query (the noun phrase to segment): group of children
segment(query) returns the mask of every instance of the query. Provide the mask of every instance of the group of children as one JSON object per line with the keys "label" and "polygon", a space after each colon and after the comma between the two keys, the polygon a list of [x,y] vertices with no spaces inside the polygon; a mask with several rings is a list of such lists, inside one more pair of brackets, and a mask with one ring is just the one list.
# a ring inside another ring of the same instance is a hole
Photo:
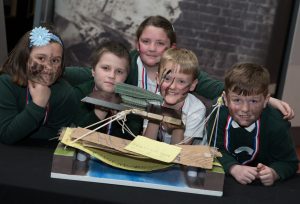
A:
{"label": "group of children", "polygon": [[[0,138],[1,142],[11,144],[29,138],[38,138],[49,139],[55,137],[60,128],[74,124],[78,126],[85,126],[106,118],[115,113],[108,109],[80,102],[82,98],[93,92],[114,93],[115,84],[125,82],[161,95],[164,99],[163,106],[181,111],[184,127],[149,120],[143,131],[143,118],[131,114],[126,120],[127,125],[135,135],[143,134],[147,137],[173,144],[207,144],[207,137],[214,129],[218,130],[214,136],[216,140],[216,144],[224,156],[220,160],[227,174],[231,174],[239,183],[248,184],[258,179],[265,185],[271,185],[277,180],[283,180],[290,177],[298,170],[298,159],[289,132],[289,123],[287,119],[293,118],[294,112],[286,103],[270,97],[268,92],[269,78],[268,71],[260,65],[245,63],[233,66],[226,74],[224,83],[209,77],[207,73],[200,70],[197,56],[190,50],[176,47],[176,35],[172,24],[162,16],[151,16],[143,21],[136,32],[136,50],[129,52],[122,44],[115,42],[105,42],[96,50],[91,61],[91,77],[84,82],[72,86],[61,77],[64,70],[63,62],[64,48],[62,40],[54,30],[48,27],[41,27],[33,29],[25,34],[16,46],[0,69]],[[225,106],[221,107],[217,127],[211,121],[207,127],[204,121],[206,113],[206,109],[202,102],[190,92],[194,92],[210,99],[214,99],[223,94]],[[119,124],[115,122],[99,131],[131,140],[133,138],[125,132],[122,132]],[[75,74],[71,72],[65,78]],[[279,109],[282,113],[273,108]]]}

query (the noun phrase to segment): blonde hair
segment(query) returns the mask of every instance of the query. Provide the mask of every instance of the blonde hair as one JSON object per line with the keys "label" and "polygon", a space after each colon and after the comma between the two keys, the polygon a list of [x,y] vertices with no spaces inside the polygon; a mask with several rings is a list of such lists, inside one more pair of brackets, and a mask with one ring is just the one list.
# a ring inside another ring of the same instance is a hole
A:
{"label": "blonde hair", "polygon": [[229,91],[231,91],[239,95],[245,95],[245,96],[261,94],[261,93],[265,96],[269,95],[268,94],[268,88],[270,81],[270,75],[267,69],[260,65],[251,63],[240,63],[242,64],[237,64],[232,67],[231,69],[226,72],[225,77],[225,91],[227,95]]}
{"label": "blonde hair", "polygon": [[190,74],[193,76],[193,80],[197,78],[199,74],[199,65],[197,57],[193,51],[182,48],[168,48],[170,49],[166,50],[162,56],[159,67],[159,76],[161,80],[163,76],[164,73],[165,75],[166,69],[165,67],[168,62],[170,62],[173,64],[173,68],[176,69],[177,66],[179,66],[179,70],[177,70],[179,73]]}

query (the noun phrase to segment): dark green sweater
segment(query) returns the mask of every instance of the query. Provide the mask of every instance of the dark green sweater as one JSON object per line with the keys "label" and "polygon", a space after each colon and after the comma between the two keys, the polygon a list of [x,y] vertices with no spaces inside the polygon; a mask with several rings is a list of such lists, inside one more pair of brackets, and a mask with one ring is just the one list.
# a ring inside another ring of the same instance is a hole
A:
{"label": "dark green sweater", "polygon": [[[298,160],[292,139],[290,133],[290,123],[286,120],[284,120],[282,114],[274,108],[268,106],[263,111],[260,118],[259,145],[258,153],[254,158],[251,163],[245,165],[255,166],[259,163],[262,163],[274,169],[280,177],[281,181],[288,178],[295,174],[298,168]],[[234,152],[229,151],[225,148],[226,140],[225,134],[226,130],[226,125],[229,115],[228,108],[224,106],[221,106],[218,127],[217,146],[223,155],[223,157],[219,159],[224,168],[225,172],[228,173],[231,166],[235,164],[240,164],[237,160]],[[233,128],[231,127],[229,132],[231,140],[230,139],[229,145],[237,147],[242,145],[249,133],[243,128]],[[210,135],[213,123],[213,117],[210,121],[208,131],[208,135]],[[233,139],[235,142],[233,145]]]}
{"label": "dark green sweater", "polygon": [[[82,127],[84,127],[90,125],[99,121],[99,119],[96,115],[94,111],[94,105],[88,103],[82,102],[81,101],[74,121],[75,125]],[[86,82],[81,84],[74,87],[74,90],[76,95],[77,101],[79,101],[86,96],[87,96],[92,92],[95,85],[94,80],[90,80]],[[141,117],[134,115],[131,114],[127,116],[127,120],[126,124],[135,135],[140,135],[142,131],[142,123],[143,119]],[[110,134],[114,136],[120,137],[126,139],[132,140],[134,138],[126,132],[122,133],[122,128],[117,122],[113,122],[111,127],[111,131]],[[99,130],[100,132],[107,133],[107,127],[105,127]],[[91,127],[91,129],[98,127],[96,125],[95,127]]]}
{"label": "dark green sweater", "polygon": [[46,109],[35,104],[31,101],[26,105],[26,99],[27,87],[21,87],[13,83],[10,76],[6,74],[2,74],[0,77],[0,138],[1,142],[10,144],[15,143],[24,139],[29,138],[49,139],[57,136],[58,130],[62,127],[68,126],[72,120],[74,111],[76,107],[74,103],[75,99],[75,96],[72,88],[65,80],[61,79],[51,86],[51,95],[49,101],[49,107],[47,119],[45,124],[43,124],[45,117]]}

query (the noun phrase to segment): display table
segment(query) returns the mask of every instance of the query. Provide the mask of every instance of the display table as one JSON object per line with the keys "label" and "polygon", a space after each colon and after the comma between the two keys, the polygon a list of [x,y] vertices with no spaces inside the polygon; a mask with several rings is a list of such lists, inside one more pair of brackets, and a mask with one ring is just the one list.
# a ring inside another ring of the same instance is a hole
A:
{"label": "display table", "polygon": [[293,178],[270,187],[265,187],[260,184],[244,185],[240,185],[233,179],[228,176],[225,180],[223,197],[217,197],[168,191],[149,189],[116,185],[87,182],[58,179],[50,178],[53,153],[57,144],[55,141],[35,141],[31,140],[17,145],[6,145],[0,144],[0,203],[53,203],[127,203],[129,204],[140,203],[144,204],[149,203],[159,204],[160,203],[182,203],[186,204],[201,203],[226,203],[230,204],[237,203],[273,203],[298,203],[300,200],[300,175],[298,174]]}

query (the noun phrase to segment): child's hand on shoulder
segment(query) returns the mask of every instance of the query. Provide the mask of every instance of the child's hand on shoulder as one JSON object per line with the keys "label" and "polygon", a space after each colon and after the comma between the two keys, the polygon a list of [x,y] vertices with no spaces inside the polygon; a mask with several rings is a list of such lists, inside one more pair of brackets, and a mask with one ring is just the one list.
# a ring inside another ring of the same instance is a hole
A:
{"label": "child's hand on shoulder", "polygon": [[279,177],[275,170],[263,164],[259,163],[257,166],[258,177],[263,185],[268,186],[269,186],[273,185],[275,181],[279,179]]}
{"label": "child's hand on shoulder", "polygon": [[253,182],[257,177],[258,174],[257,169],[256,167],[247,166],[243,165],[234,165],[230,168],[229,172],[239,183],[244,184],[249,184]]}
{"label": "child's hand on shoulder", "polygon": [[51,89],[47,86],[37,83],[33,82],[29,80],[28,81],[28,86],[31,97],[33,102],[37,105],[41,107],[46,107],[48,103],[51,93]]}
{"label": "child's hand on shoulder", "polygon": [[291,120],[295,117],[295,113],[291,106],[287,103],[278,99],[271,97],[270,96],[269,102],[273,107],[277,109],[284,115],[284,119]]}

